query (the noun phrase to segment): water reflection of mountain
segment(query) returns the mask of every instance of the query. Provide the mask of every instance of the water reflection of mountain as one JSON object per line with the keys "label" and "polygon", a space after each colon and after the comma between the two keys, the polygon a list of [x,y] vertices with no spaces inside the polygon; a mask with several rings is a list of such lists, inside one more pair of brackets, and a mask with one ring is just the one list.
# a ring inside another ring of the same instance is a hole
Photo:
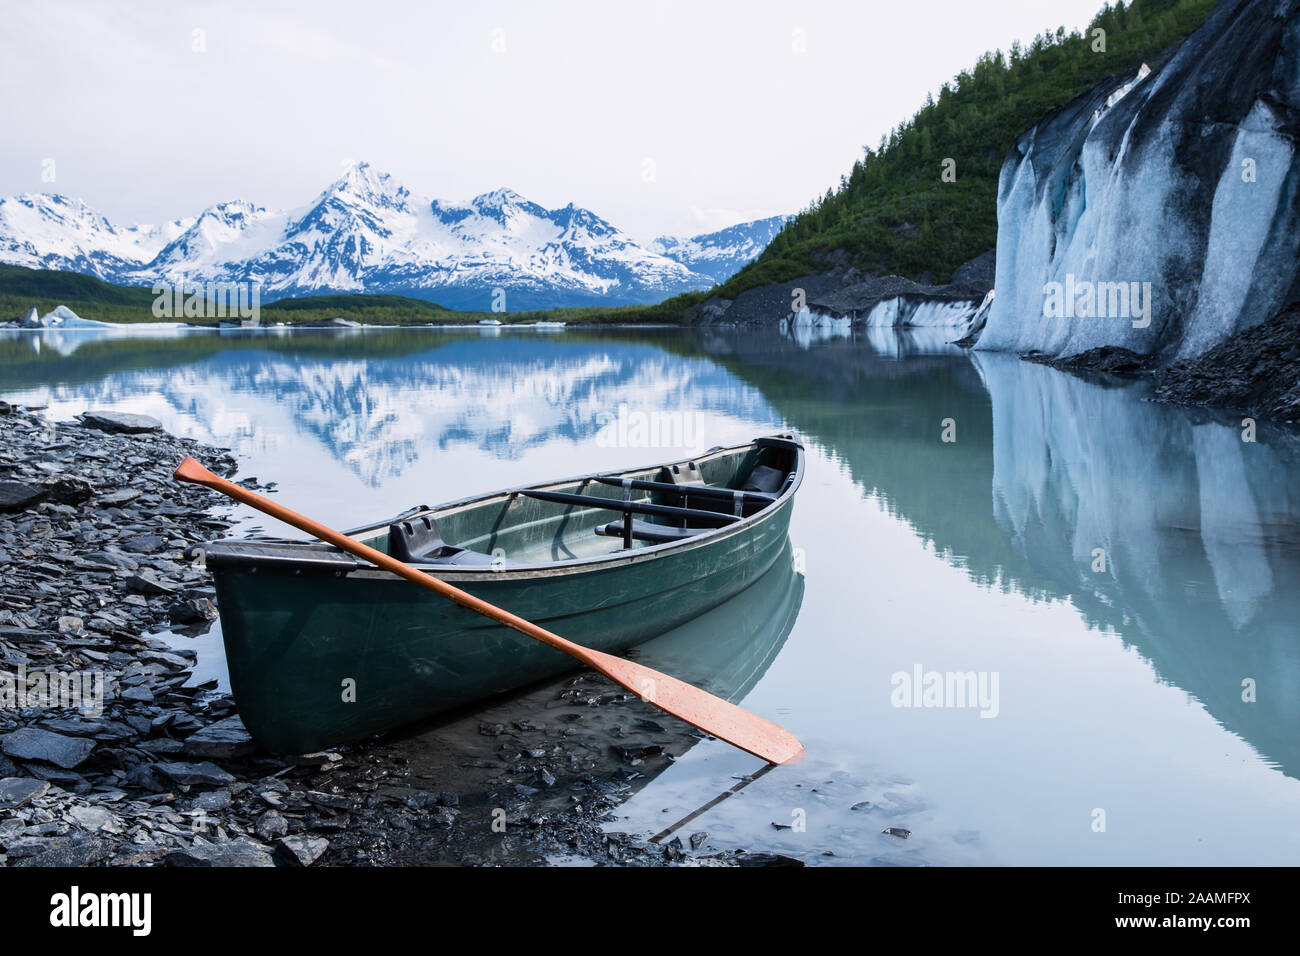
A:
{"label": "water reflection of mountain", "polygon": [[[252,336],[232,342],[217,336],[190,335],[155,346],[169,358],[159,362],[152,342],[99,341],[70,355],[16,352],[0,374],[0,391],[43,385],[54,402],[73,395],[85,406],[144,398],[165,401],[179,419],[197,424],[226,423],[227,433],[212,436],[222,442],[262,444],[258,432],[278,416],[286,417],[295,436],[309,436],[373,487],[411,467],[423,453],[467,445],[507,458],[556,440],[591,441],[619,409],[699,409],[750,419],[771,417],[761,394],[709,360],[664,351],[652,336],[491,336],[428,329],[341,335]],[[257,416],[230,412],[251,402],[266,403]]]}
{"label": "water reflection of mountain", "polygon": [[[980,583],[1041,598],[1070,601],[1094,627],[1114,631],[1151,661],[1160,677],[1198,698],[1213,716],[1293,777],[1300,774],[1300,619],[1300,443],[1292,433],[1262,430],[1256,443],[1242,442],[1238,421],[1145,402],[1141,383],[1103,386],[1006,356],[931,356],[895,363],[868,346],[845,343],[804,351],[757,337],[719,347],[703,340],[732,371],[757,385],[785,420],[844,464],[858,483]],[[941,442],[941,421],[954,418],[957,441]],[[1243,702],[1243,679],[1257,682],[1257,702]],[[1105,553],[1105,570],[1093,571],[1098,547]]]}

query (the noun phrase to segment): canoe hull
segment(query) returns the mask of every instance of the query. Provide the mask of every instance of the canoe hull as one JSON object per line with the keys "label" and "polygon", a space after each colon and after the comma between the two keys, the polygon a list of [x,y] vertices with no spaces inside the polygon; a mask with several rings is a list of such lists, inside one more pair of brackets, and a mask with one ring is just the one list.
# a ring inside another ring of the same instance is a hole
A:
{"label": "canoe hull", "polygon": [[[566,655],[412,584],[379,571],[361,570],[343,577],[214,571],[230,677],[242,721],[259,744],[275,752],[303,753],[350,742],[549,677],[577,665]],[[646,552],[643,557],[538,573],[473,574],[433,573],[450,583],[585,646],[616,654],[653,638],[730,599],[763,575],[784,552],[793,498],[789,496],[753,523],[677,547]]]}

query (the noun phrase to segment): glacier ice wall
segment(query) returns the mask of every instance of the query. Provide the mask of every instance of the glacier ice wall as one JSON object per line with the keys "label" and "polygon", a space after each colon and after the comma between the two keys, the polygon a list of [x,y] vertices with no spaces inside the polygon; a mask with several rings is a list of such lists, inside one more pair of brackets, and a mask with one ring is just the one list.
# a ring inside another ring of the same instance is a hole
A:
{"label": "glacier ice wall", "polygon": [[882,326],[918,327],[927,328],[936,327],[949,328],[964,334],[979,308],[979,303],[957,300],[951,301],[909,296],[903,296],[882,301],[871,310],[861,322],[869,327]]}
{"label": "glacier ice wall", "polygon": [[874,329],[922,329],[935,332],[942,338],[940,345],[951,342],[969,333],[984,316],[993,298],[993,293],[989,292],[982,302],[930,298],[923,295],[897,296],[881,300],[864,313],[853,315],[838,315],[810,307],[786,316],[780,323],[780,331],[802,348],[833,339],[851,338],[853,327],[865,327],[869,337]]}
{"label": "glacier ice wall", "polygon": [[[1295,0],[1224,0],[1161,68],[1109,79],[1045,118],[1016,142],[1003,166],[999,182],[995,298],[976,348],[1069,356],[1097,347],[1118,346],[1165,361],[1197,355],[1271,316],[1300,295],[1300,160],[1295,149],[1300,130],[1300,3]],[[1150,316],[1123,309],[1119,299],[1102,296],[1096,305],[1047,316],[1045,306],[1051,285],[1083,294],[1150,283]]]}

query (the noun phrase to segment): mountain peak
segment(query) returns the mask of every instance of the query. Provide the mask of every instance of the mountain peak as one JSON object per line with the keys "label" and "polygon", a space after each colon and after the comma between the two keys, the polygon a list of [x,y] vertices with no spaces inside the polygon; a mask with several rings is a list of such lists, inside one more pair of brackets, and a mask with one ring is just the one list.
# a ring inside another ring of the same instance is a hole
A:
{"label": "mountain peak", "polygon": [[367,200],[382,199],[404,201],[410,194],[409,190],[396,181],[389,173],[377,170],[366,161],[351,164],[339,179],[334,182],[325,192],[324,196],[348,196]]}
{"label": "mountain peak", "polygon": [[499,208],[510,205],[519,205],[528,204],[527,200],[519,193],[508,187],[502,187],[473,197],[472,204],[480,208]]}
{"label": "mountain peak", "polygon": [[[0,200],[0,261],[87,273],[114,283],[145,285],[183,273],[189,279],[220,282],[255,281],[263,285],[264,302],[290,295],[333,292],[389,292],[430,298],[455,308],[485,309],[496,289],[510,289],[510,309],[655,302],[681,292],[709,287],[720,270],[740,266],[763,247],[753,236],[730,237],[728,243],[687,241],[699,267],[680,249],[645,247],[593,212],[571,202],[558,209],[543,208],[507,186],[479,194],[465,203],[416,198],[392,176],[363,161],[350,165],[309,203],[289,211],[274,211],[244,200],[216,203],[196,217],[156,226],[117,227],[79,199],[43,193]],[[728,245],[725,251],[700,247]]]}

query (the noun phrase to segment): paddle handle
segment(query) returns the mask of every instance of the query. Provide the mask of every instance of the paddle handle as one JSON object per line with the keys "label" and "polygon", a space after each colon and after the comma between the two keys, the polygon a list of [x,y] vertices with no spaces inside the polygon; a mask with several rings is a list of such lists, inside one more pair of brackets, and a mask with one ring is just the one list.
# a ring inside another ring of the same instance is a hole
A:
{"label": "paddle handle", "polygon": [[585,648],[383,553],[212,473],[192,457],[187,457],[174,472],[174,479],[209,487],[264,513],[314,536],[374,565],[437,593],[462,606],[536,639],[587,664],[594,662]]}

